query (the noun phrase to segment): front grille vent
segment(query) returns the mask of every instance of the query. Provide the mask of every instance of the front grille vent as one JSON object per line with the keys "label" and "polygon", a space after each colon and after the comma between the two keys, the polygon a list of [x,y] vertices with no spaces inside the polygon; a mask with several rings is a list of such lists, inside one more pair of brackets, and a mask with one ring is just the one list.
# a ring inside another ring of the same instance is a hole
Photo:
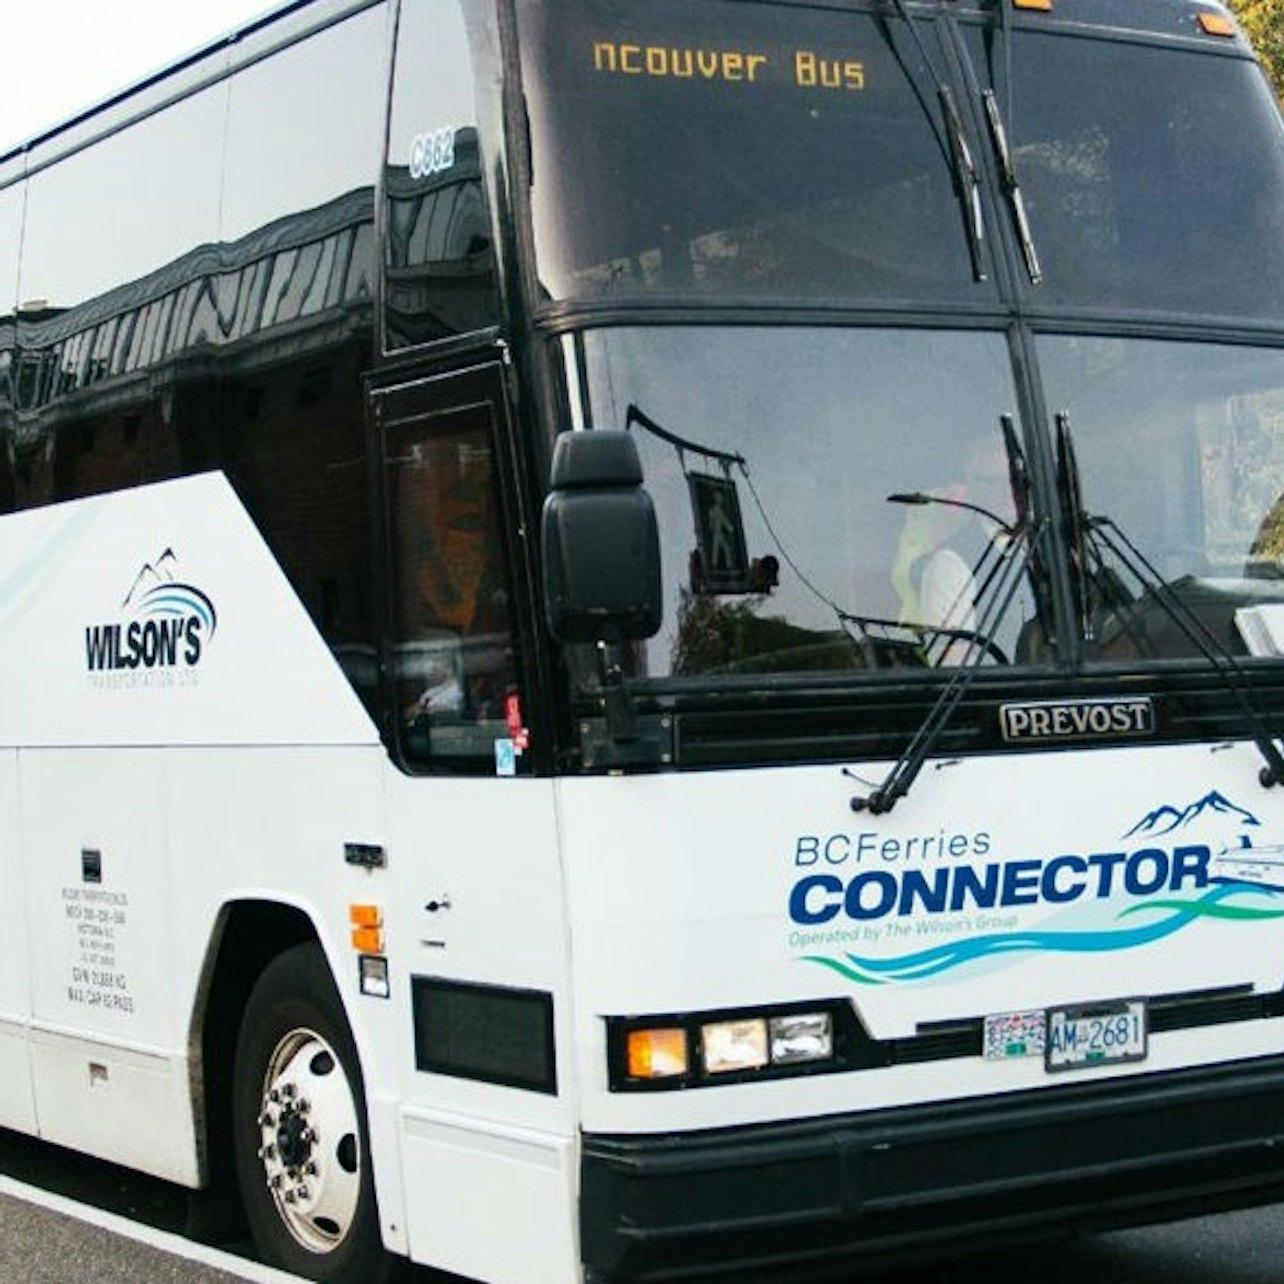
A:
{"label": "front grille vent", "polygon": [[[1284,989],[1259,995],[1250,983],[1201,991],[1193,991],[1153,996],[1147,1000],[1149,1031],[1152,1035],[1215,1025],[1274,1019],[1284,1015]],[[914,1036],[881,1040],[868,1039],[861,1061],[867,1066],[909,1064],[982,1056],[984,1021],[978,1017],[953,1022],[921,1024]]]}

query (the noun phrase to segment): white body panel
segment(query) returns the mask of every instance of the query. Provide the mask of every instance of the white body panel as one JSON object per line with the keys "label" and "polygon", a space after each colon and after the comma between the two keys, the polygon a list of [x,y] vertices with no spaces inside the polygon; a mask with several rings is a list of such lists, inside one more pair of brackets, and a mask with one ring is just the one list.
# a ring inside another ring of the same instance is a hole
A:
{"label": "white body panel", "polygon": [[[838,766],[570,781],[561,785],[582,1077],[585,1129],[608,1132],[714,1127],[1039,1086],[1049,1081],[1041,1056],[1004,1062],[947,1062],[672,1094],[605,1093],[605,1046],[597,1016],[679,1012],[840,998],[851,999],[871,1037],[911,1037],[922,1024],[1099,1000],[1249,984],[1278,991],[1284,959],[1284,894],[1269,886],[1217,883],[1216,857],[1224,851],[1279,842],[1284,833],[1284,792],[1260,787],[1256,750],[1244,745],[1124,749],[967,759],[928,769],[890,815],[852,811],[851,798],[869,791]],[[1144,1070],[1282,1049],[1284,1032],[1269,1023],[1157,1039]],[[959,869],[994,881],[990,906],[959,884]],[[904,896],[907,878],[941,891],[942,907]],[[866,780],[880,780],[888,764],[865,764],[852,769]],[[861,890],[852,915],[844,903],[854,879]],[[791,918],[791,896],[817,921]],[[1060,1075],[1133,1073],[1128,1066]]]}
{"label": "white body panel", "polygon": [[[491,1281],[570,1278],[578,1271],[570,1005],[557,1001],[555,1034],[564,1090],[555,1096],[416,1071],[408,980],[416,973],[527,986],[564,996],[569,962],[552,785],[544,781],[409,780],[391,767],[370,721],[224,478],[209,475],[10,516],[0,526],[0,672],[10,676],[0,748],[0,803],[11,822],[0,833],[0,868],[17,894],[0,909],[0,1122],[190,1185],[201,1178],[192,1082],[199,1039],[200,986],[226,905],[251,899],[295,906],[312,922],[330,959],[361,1054],[384,1239],[395,1250]],[[390,999],[360,996],[347,916],[350,903],[375,903],[383,914],[393,975]],[[482,1236],[465,1212],[480,1187],[520,1214]],[[382,846],[388,868],[369,871],[344,862],[345,842]]]}
{"label": "white body panel", "polygon": [[374,743],[374,729],[224,476],[205,474],[169,483],[13,514],[0,523],[0,670],[21,690],[40,692],[40,699],[10,699],[0,729],[0,744],[17,746]]}
{"label": "white body panel", "polygon": [[[574,1197],[577,1177],[575,1078],[568,975],[568,937],[552,784],[521,779],[436,781],[389,775],[387,797],[390,874],[407,892],[389,909],[390,952],[398,961],[393,999],[399,1014],[410,1005],[403,986],[411,975],[437,976],[484,984],[515,984],[554,995],[554,1032],[560,1091],[555,1095],[415,1070],[413,1052],[399,1053],[403,1157],[411,1256],[469,1277],[506,1284],[574,1278],[578,1268]],[[488,1211],[479,1229],[479,1190]],[[449,902],[449,909],[427,910],[428,902]]]}
{"label": "white body panel", "polygon": [[410,1211],[412,1257],[476,1279],[502,1284],[527,1284],[535,1280],[572,1280],[578,1277],[579,1252],[574,1217],[578,1177],[573,1139],[509,1126],[487,1125],[484,1120],[407,1111],[404,1126],[407,1187],[421,1194]]}
{"label": "white body panel", "polygon": [[35,1114],[27,1047],[31,1000],[30,996],[29,941],[23,894],[24,876],[21,858],[18,807],[17,753],[0,749],[0,877],[7,892],[0,900],[0,1126],[30,1131],[34,1128]]}
{"label": "white body panel", "polygon": [[[191,1184],[200,1177],[191,1078],[197,991],[223,905],[253,895],[302,905],[335,951],[348,931],[342,883],[360,877],[343,866],[343,842],[377,839],[380,807],[375,730],[224,477],[213,474],[13,515],[0,524],[0,668],[4,678],[0,794],[9,821],[0,835],[0,863],[15,892],[3,912],[4,980],[0,982],[6,1121],[54,1140]],[[329,856],[330,879],[305,880],[299,871]],[[31,1030],[28,1049],[13,1036]]]}
{"label": "white body panel", "polygon": [[[169,893],[171,870],[165,842],[164,773],[161,751],[39,750],[21,754],[21,805],[27,878],[27,918],[36,946],[32,960],[33,1071],[37,1112],[43,1136],[191,1183],[197,1176],[190,1146],[182,1143],[192,1130],[184,1028],[177,1009],[178,976],[172,956],[175,933]],[[83,862],[98,861],[98,877],[86,877]]]}

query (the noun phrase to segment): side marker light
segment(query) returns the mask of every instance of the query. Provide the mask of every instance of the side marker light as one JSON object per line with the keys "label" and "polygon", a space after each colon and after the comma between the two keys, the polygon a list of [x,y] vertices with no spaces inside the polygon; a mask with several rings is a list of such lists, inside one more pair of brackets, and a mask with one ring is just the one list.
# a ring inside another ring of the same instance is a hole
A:
{"label": "side marker light", "polygon": [[349,905],[349,919],[351,927],[351,947],[362,954],[384,954],[384,942],[382,910],[379,905],[354,903]]}
{"label": "side marker light", "polygon": [[1202,12],[1197,15],[1198,25],[1205,34],[1223,37],[1234,37],[1237,33],[1236,25],[1232,19],[1224,14],[1209,12]]}

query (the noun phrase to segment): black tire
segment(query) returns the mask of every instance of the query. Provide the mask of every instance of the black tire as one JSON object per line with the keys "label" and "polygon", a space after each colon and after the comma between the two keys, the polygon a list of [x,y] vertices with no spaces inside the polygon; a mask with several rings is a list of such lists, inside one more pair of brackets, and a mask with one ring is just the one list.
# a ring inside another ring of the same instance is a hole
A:
{"label": "black tire", "polygon": [[267,965],[251,993],[240,1025],[233,1076],[232,1126],[237,1179],[251,1235],[263,1260],[274,1267],[326,1284],[376,1284],[392,1277],[394,1261],[382,1245],[370,1164],[364,1093],[355,1047],[323,953],[314,942],[290,948]]}

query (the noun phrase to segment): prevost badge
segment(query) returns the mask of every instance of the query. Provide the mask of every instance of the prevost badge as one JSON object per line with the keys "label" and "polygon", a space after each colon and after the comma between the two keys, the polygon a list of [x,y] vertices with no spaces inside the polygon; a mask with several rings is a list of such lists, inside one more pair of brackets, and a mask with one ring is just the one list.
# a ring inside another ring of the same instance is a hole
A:
{"label": "prevost badge", "polygon": [[1003,739],[1009,742],[1107,739],[1154,734],[1155,726],[1153,703],[1149,697],[1122,697],[1118,698],[1006,703],[1000,706],[999,717]]}

